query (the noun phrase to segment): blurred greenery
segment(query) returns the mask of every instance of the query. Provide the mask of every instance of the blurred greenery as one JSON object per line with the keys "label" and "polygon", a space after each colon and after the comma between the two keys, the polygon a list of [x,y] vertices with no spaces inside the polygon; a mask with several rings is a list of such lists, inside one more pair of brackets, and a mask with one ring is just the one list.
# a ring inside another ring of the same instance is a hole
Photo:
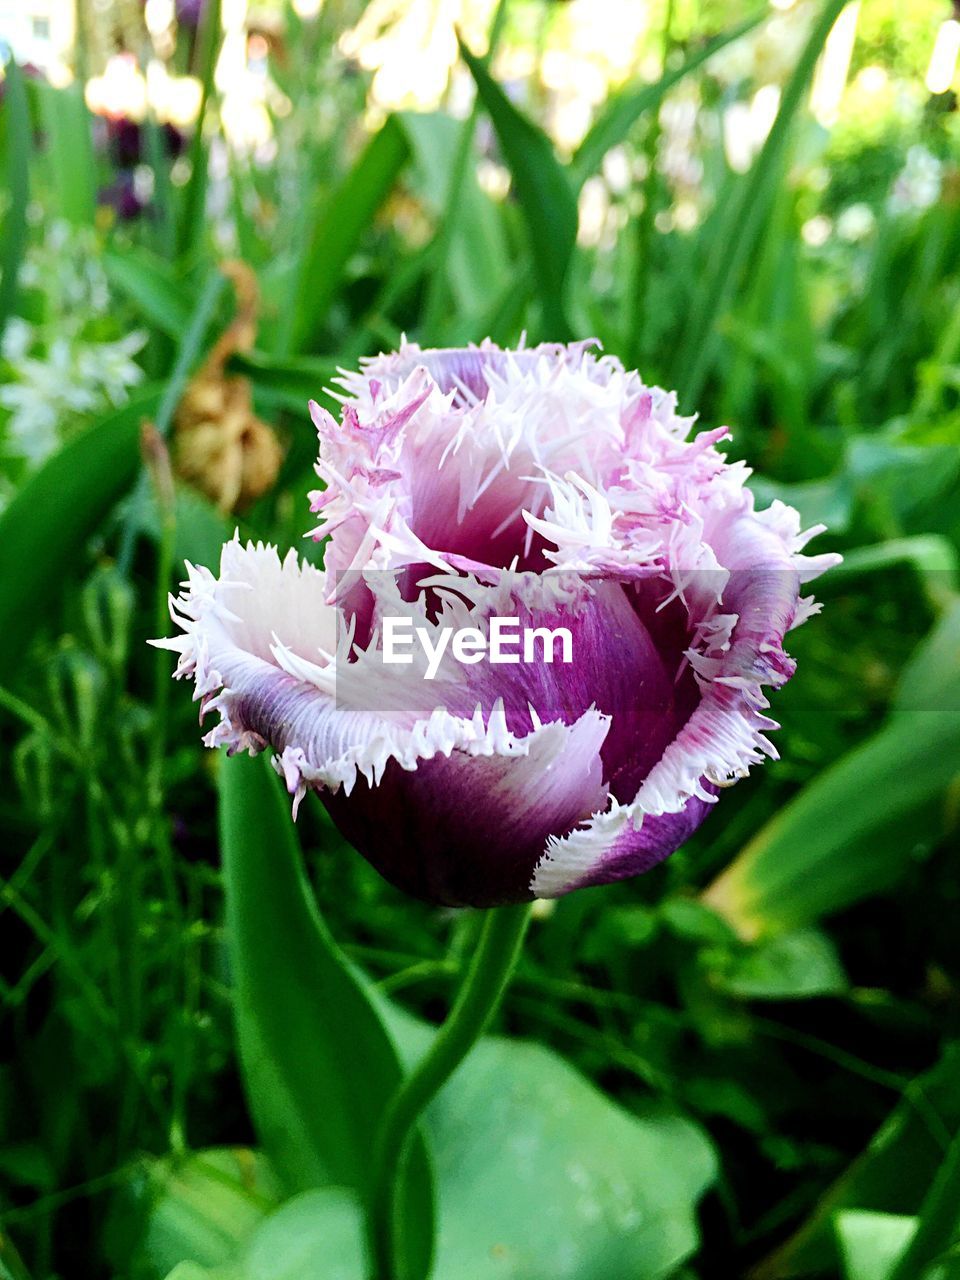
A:
{"label": "blurred greenery", "polygon": [[[170,656],[149,651],[184,559],[209,564],[231,531],[292,546],[304,531],[315,444],[305,402],[326,396],[336,369],[408,336],[426,345],[593,336],[711,426],[729,422],[761,503],[790,501],[847,559],[817,585],[825,611],[790,639],[799,674],[776,698],[778,760],[739,783],[685,848],[645,878],[567,897],[539,910],[497,1028],[430,1108],[406,1192],[414,1277],[432,1248],[435,1280],[613,1280],[844,1277],[848,1280],[940,1280],[960,1273],[960,864],[960,125],[955,92],[924,85],[937,32],[953,11],[945,3],[649,4],[514,0],[460,5],[460,41],[444,5],[280,4],[244,7],[211,4],[141,5],[80,5],[74,81],[7,60],[0,111],[0,506],[0,1280],[298,1280],[363,1276],[357,1204],[382,1099],[447,1009],[478,922],[401,898],[345,847],[318,804],[305,803],[294,833],[267,771],[202,750],[190,701],[169,688]],[[227,326],[231,336],[214,384],[251,390],[244,430],[190,456],[179,409]],[[132,59],[195,79],[143,104]],[[283,461],[272,471],[248,452],[254,421],[277,431]],[[221,477],[231,466],[260,479],[238,511],[222,500]],[[246,304],[218,269],[226,259],[246,262],[256,283]]]}

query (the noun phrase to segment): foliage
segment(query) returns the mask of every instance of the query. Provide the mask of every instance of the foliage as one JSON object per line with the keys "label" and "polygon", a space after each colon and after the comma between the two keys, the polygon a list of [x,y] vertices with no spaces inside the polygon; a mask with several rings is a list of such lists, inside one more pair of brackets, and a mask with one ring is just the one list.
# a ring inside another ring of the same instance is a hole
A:
{"label": "foliage", "polygon": [[[960,1128],[956,833],[960,816],[960,322],[960,213],[955,112],[923,91],[930,26],[884,2],[865,12],[837,125],[822,128],[806,106],[810,75],[840,4],[812,6],[791,65],[770,71],[766,13],[729,6],[656,5],[643,63],[662,62],[661,80],[632,76],[598,105],[576,148],[555,146],[550,85],[532,78],[519,96],[499,61],[466,52],[458,71],[478,88],[473,115],[365,111],[365,77],[337,49],[350,6],[326,5],[313,21],[284,8],[285,42],[271,54],[270,146],[223,140],[228,113],[213,75],[215,23],[174,51],[206,78],[206,122],[174,157],[144,124],[145,212],[126,223],[97,201],[117,175],[78,86],[59,90],[8,67],[0,116],[0,163],[9,178],[0,251],[0,323],[5,324],[0,465],[0,824],[0,1278],[296,1280],[364,1275],[358,1211],[374,1128],[387,1094],[442,1017],[474,940],[475,919],[402,900],[344,846],[318,804],[304,803],[295,834],[263,762],[221,761],[196,743],[195,708],[169,687],[169,656],[149,651],[183,558],[208,564],[232,528],[288,546],[304,531],[314,447],[305,401],[323,396],[338,368],[407,334],[425,345],[594,335],[712,425],[729,421],[763,504],[779,496],[829,528],[846,566],[822,580],[823,613],[794,637],[800,674],[776,699],[781,760],[740,783],[685,848],[641,880],[574,894],[539,912],[498,1026],[429,1109],[407,1182],[411,1276],[434,1254],[434,1280],[833,1276],[933,1280],[957,1271]],[[217,263],[237,255],[256,270],[261,292],[255,343],[231,363],[284,443],[284,464],[270,493],[229,520],[169,473],[178,404],[235,306]],[[782,89],[778,118],[745,173],[732,167],[722,141],[725,115],[774,80]],[[47,458],[16,452],[11,391],[25,379],[24,325],[43,371],[37,403],[56,427]],[[58,381],[51,353],[58,341],[82,345],[99,369],[119,342],[136,370],[85,401],[74,373]],[[542,6],[507,4],[500,52],[530,41]],[[862,72],[879,64],[892,87],[889,112],[873,113]],[[567,39],[567,7],[554,6],[545,42]]]}

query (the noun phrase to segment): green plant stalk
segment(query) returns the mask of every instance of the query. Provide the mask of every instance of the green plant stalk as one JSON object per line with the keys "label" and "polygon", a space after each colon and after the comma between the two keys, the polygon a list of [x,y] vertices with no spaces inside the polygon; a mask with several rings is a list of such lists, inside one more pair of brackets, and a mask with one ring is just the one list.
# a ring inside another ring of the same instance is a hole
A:
{"label": "green plant stalk", "polygon": [[477,949],[449,1016],[437,1034],[434,1044],[389,1102],[380,1127],[374,1151],[368,1203],[368,1226],[373,1280],[398,1280],[399,1237],[403,1229],[398,1210],[407,1150],[419,1118],[426,1107],[459,1066],[485,1030],[499,1006],[518,959],[530,916],[530,903],[491,909],[485,916]]}

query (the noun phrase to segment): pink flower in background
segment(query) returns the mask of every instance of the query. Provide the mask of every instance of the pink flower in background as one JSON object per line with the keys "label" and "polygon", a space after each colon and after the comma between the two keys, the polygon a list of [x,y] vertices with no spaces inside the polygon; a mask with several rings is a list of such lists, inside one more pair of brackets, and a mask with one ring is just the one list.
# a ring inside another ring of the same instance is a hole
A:
{"label": "pink flower in background", "polygon": [[[644,872],[670,854],[701,824],[723,788],[773,752],[764,686],[781,686],[794,671],[782,641],[815,607],[800,589],[837,559],[800,553],[817,529],[801,532],[797,512],[779,503],[757,513],[743,464],[729,464],[717,450],[725,428],[689,436],[693,420],[677,416],[676,399],[582,343],[506,351],[489,343],[461,350],[421,350],[411,343],[345,376],[342,423],[312,405],[320,440],[315,538],[327,538],[323,571],[269,547],[227,543],[218,574],[193,566],[171,613],[185,634],[162,643],[179,653],[178,676],[193,676],[203,711],[220,713],[207,745],[257,751],[271,746],[296,807],[306,790],[316,790],[343,834],[393,883],[429,901],[482,906],[560,894]],[[489,641],[493,618],[514,618],[522,628],[569,631],[573,659],[510,662],[457,661],[447,649],[429,679],[427,650],[412,646],[409,665],[385,662],[385,623],[400,616],[438,648],[442,631],[473,628]]]}

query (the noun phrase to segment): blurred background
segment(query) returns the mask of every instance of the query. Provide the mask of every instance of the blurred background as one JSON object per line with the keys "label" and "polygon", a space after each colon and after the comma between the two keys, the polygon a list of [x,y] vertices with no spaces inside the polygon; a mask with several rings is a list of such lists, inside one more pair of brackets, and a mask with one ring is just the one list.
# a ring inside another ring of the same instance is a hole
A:
{"label": "blurred background", "polygon": [[[707,426],[728,423],[763,503],[781,497],[829,529],[816,550],[842,549],[846,563],[817,585],[825,613],[789,638],[800,673],[774,702],[782,756],[726,796],[694,840],[654,873],[540,909],[499,1030],[560,1053],[631,1116],[671,1113],[714,1151],[705,1192],[661,1192],[687,1226],[644,1270],[614,1279],[842,1276],[850,1280],[960,1275],[960,18],[944,0],[0,0],[0,1277],[159,1280],[185,1260],[216,1268],[235,1256],[278,1194],[255,1143],[234,1052],[211,752],[204,752],[185,693],[169,686],[170,659],[143,642],[167,631],[166,596],[185,559],[213,565],[233,527],[317,559],[323,548],[306,542],[315,437],[305,403],[324,401],[338,367],[391,347],[595,337]],[[440,1019],[476,922],[470,914],[438,912],[397,896],[306,804],[298,821],[317,901],[337,939],[383,992],[425,1019]],[[607,1268],[570,1271],[571,1280],[614,1280]]]}

